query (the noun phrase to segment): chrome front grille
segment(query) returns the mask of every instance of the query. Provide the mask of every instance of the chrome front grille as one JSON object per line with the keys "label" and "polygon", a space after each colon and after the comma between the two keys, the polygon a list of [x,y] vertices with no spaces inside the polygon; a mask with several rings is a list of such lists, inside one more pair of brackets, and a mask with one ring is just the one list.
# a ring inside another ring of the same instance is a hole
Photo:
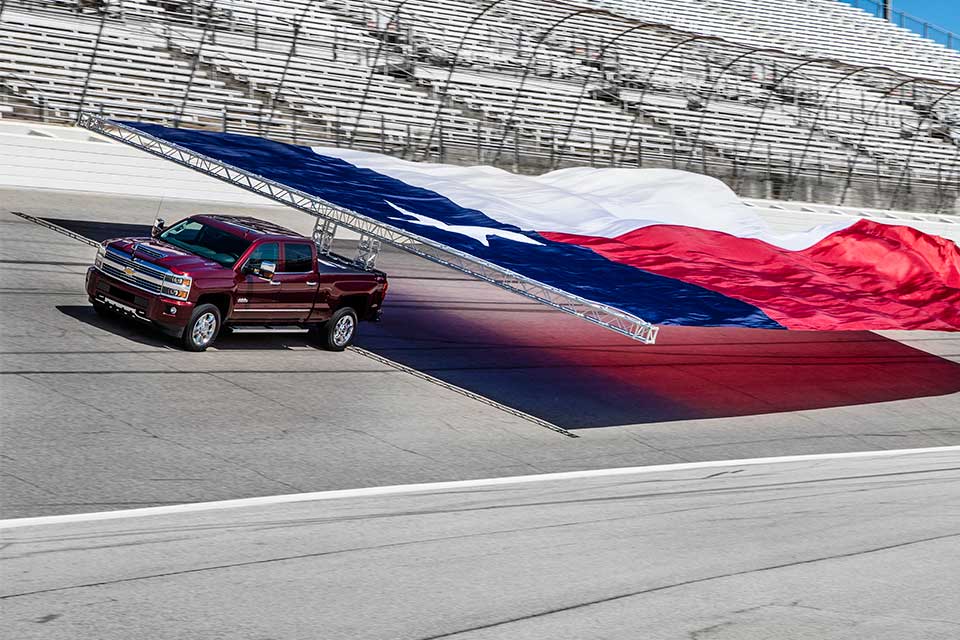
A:
{"label": "chrome front grille", "polygon": [[133,258],[128,254],[111,247],[107,247],[99,268],[106,274],[121,281],[141,289],[154,293],[162,293],[165,276],[175,276],[172,272],[164,268],[142,260]]}

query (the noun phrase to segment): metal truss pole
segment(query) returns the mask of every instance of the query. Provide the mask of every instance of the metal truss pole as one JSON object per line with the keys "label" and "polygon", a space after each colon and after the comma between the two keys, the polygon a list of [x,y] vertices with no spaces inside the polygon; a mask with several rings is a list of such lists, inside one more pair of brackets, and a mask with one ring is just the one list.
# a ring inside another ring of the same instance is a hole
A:
{"label": "metal truss pole", "polygon": [[369,239],[376,240],[479,279],[647,344],[655,343],[659,327],[621,310],[566,292],[435,241],[397,228],[354,211],[329,203],[318,197],[232,166],[130,127],[83,112],[78,122],[79,126],[237,186],[304,212],[328,223],[350,229]]}

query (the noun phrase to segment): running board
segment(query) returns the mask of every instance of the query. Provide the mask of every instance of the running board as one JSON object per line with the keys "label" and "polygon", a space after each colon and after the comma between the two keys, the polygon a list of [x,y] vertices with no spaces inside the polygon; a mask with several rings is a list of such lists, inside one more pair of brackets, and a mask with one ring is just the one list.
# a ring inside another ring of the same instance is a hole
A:
{"label": "running board", "polygon": [[247,333],[257,333],[262,334],[266,333],[281,334],[304,334],[309,332],[309,329],[297,326],[243,325],[245,326],[229,326],[229,328],[234,334]]}

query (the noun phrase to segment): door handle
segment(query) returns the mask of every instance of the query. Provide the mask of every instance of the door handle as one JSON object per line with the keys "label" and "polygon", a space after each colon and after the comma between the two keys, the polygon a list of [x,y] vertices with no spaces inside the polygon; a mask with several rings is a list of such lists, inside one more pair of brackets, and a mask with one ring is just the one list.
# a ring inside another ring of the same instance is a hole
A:
{"label": "door handle", "polygon": [[277,281],[271,280],[270,283],[271,286],[280,286],[282,283],[279,281]]}
{"label": "door handle", "polygon": [[306,285],[310,287],[317,286],[318,282],[308,282],[310,281],[306,282]]}

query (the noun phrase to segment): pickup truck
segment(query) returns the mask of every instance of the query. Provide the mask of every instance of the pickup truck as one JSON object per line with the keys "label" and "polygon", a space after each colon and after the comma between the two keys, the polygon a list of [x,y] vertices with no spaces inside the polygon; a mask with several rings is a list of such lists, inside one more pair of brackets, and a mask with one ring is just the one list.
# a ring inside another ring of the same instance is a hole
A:
{"label": "pickup truck", "polygon": [[203,351],[214,342],[222,330],[281,331],[299,328],[310,330],[326,349],[341,351],[353,342],[359,320],[379,320],[388,285],[385,273],[372,269],[358,269],[336,254],[318,255],[317,245],[309,238],[271,223],[249,217],[210,214],[193,216],[166,228],[159,219],[149,237],[104,240],[87,274],[85,291],[98,314],[121,313],[149,323],[178,338],[186,350]]}

